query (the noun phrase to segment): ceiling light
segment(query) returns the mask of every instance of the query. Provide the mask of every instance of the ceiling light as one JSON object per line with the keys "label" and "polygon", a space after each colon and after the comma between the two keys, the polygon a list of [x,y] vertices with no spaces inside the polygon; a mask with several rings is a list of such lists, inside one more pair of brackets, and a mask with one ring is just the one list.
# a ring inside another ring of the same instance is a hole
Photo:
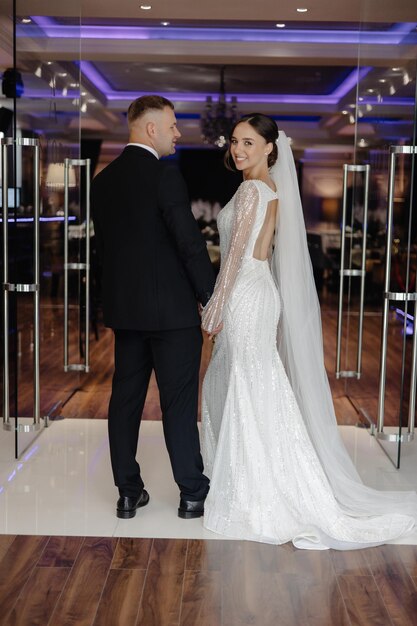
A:
{"label": "ceiling light", "polygon": [[348,111],[346,110],[342,110],[342,114],[345,115],[349,114],[348,113]]}
{"label": "ceiling light", "polygon": [[25,24],[31,23],[33,21],[29,18],[22,18],[21,22]]}
{"label": "ceiling light", "polygon": [[36,69],[34,73],[35,75],[36,76],[40,78],[42,77],[42,67],[40,64]]}
{"label": "ceiling light", "polygon": [[91,99],[88,99],[88,103],[93,104],[97,102],[97,100],[93,98],[89,98]]}
{"label": "ceiling light", "polygon": [[286,26],[285,23],[276,23],[276,27],[279,28],[284,28]]}
{"label": "ceiling light", "polygon": [[75,82],[69,84],[71,85],[68,85],[72,88],[75,88],[79,86],[78,83],[73,83]]}
{"label": "ceiling light", "polygon": [[300,13],[304,13],[308,11],[308,9],[306,8],[297,8],[296,11]]}
{"label": "ceiling light", "polygon": [[363,101],[363,97],[359,97],[358,99],[359,101]]}
{"label": "ceiling light", "polygon": [[350,124],[354,124],[355,123],[355,119],[353,115],[351,113],[349,116],[349,120]]}
{"label": "ceiling light", "polygon": [[399,67],[392,67],[392,69],[391,67],[392,71],[400,71],[401,68]]}
{"label": "ceiling light", "polygon": [[86,113],[87,111],[87,104],[85,103],[83,103],[80,108],[80,109],[82,113]]}
{"label": "ceiling light", "polygon": [[382,83],[386,83],[386,79],[382,78],[378,80],[380,81],[378,82]]}
{"label": "ceiling light", "polygon": [[81,96],[86,96],[87,94],[87,92],[83,91],[82,93],[81,91]]}
{"label": "ceiling light", "polygon": [[53,64],[52,63],[51,61],[47,61],[47,65],[49,66]]}
{"label": "ceiling light", "polygon": [[150,5],[140,5],[140,9],[145,10],[149,10],[153,7]]}
{"label": "ceiling light", "polygon": [[374,93],[374,89],[370,88],[366,90],[368,91],[366,92],[370,93]]}
{"label": "ceiling light", "polygon": [[392,84],[390,84],[389,89],[389,93],[390,95],[394,95],[396,93],[396,89],[394,85]]}
{"label": "ceiling light", "polygon": [[67,96],[68,91],[67,87],[64,87],[62,90],[62,96],[65,97]]}
{"label": "ceiling light", "polygon": [[68,74],[65,72],[61,72],[57,74],[59,77],[67,77]]}
{"label": "ceiling light", "polygon": [[170,25],[170,22],[168,21],[162,21],[161,24],[162,26],[166,26]]}
{"label": "ceiling light", "polygon": [[147,71],[154,73],[165,73],[168,71],[167,68],[163,67],[151,67],[147,68]]}

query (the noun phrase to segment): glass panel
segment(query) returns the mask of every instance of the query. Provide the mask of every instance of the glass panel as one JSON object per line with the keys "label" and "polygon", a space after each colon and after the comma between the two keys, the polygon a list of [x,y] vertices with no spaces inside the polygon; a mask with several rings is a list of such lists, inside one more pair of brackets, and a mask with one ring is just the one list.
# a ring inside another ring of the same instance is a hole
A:
{"label": "glass panel", "polygon": [[[386,26],[386,36],[379,45],[370,46],[365,43],[368,23],[361,24],[361,40],[359,48],[359,80],[355,100],[343,103],[355,137],[355,164],[370,164],[369,207],[366,264],[366,280],[363,343],[363,366],[360,380],[349,379],[346,383],[347,396],[362,415],[364,423],[377,423],[380,373],[381,335],[384,325],[384,306],[387,306],[387,356],[384,416],[384,438],[392,434],[394,441],[388,441],[377,434],[378,440],[395,465],[399,467],[402,429],[407,427],[413,338],[412,330],[413,302],[391,301],[385,305],[385,276],[390,169],[392,162],[392,146],[415,146],[416,78],[417,35],[414,24],[397,24]],[[415,189],[415,168],[413,154],[399,155],[395,159],[395,176],[393,180],[393,232],[390,247],[392,255],[389,290],[395,292],[415,292],[416,258],[415,221],[417,217],[414,198],[414,215],[412,211],[412,194]],[[352,278],[348,280],[351,297],[347,317],[349,332],[347,356],[349,368],[354,357],[357,322],[358,279]],[[355,183],[352,189],[353,214],[360,206],[363,189]],[[351,225],[352,241],[363,229],[363,224],[353,216]]]}
{"label": "glass panel", "polygon": [[[42,418],[59,415],[60,408],[79,385],[80,376],[79,372],[64,372],[64,158],[80,159],[80,48],[79,19],[74,20],[74,36],[64,42],[55,40],[51,24],[54,17],[36,16],[35,8],[29,15],[26,1],[24,14],[17,0],[14,21],[16,40],[15,69],[20,73],[23,90],[14,100],[16,137],[33,138],[39,141],[40,153],[39,293],[40,297],[40,411]],[[32,423],[33,411],[34,359],[35,350],[34,301],[32,293],[17,293],[13,299],[13,318],[14,354],[16,369],[13,410],[19,429]],[[22,149],[16,156],[16,185],[19,197],[14,213],[16,218],[13,227],[15,257],[13,261],[15,280],[22,283],[34,283],[33,257],[34,225],[33,214],[34,191],[33,180],[33,155],[30,150]],[[70,246],[73,261],[78,261],[80,254],[76,233],[81,228],[82,216],[80,186],[71,171],[69,195],[69,224],[74,236]],[[78,306],[82,278],[74,274],[69,281],[69,325],[77,331],[80,321]],[[37,432],[19,432],[16,438],[16,456],[20,455],[32,441]],[[75,15],[80,12],[77,0],[71,7]],[[78,352],[78,345],[71,345],[71,354]]]}

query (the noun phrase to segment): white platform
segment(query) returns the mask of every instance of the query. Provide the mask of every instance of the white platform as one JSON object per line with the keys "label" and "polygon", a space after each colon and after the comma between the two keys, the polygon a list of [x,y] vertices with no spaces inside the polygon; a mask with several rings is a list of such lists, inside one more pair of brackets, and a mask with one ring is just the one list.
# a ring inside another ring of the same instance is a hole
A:
{"label": "white platform", "polygon": [[[203,528],[201,519],[183,520],[177,517],[179,494],[173,479],[163,438],[161,422],[143,421],[141,428],[139,454],[143,477],[151,498],[150,504],[130,520],[118,520],[115,515],[115,505],[118,495],[112,479],[107,438],[107,424],[106,420],[67,419],[54,423],[33,442],[19,461],[13,459],[14,433],[0,431],[0,533],[54,535],[154,537],[173,538],[222,539]],[[384,489],[417,489],[417,441],[403,446],[401,470],[395,469],[377,443],[365,430],[345,425],[341,430],[343,438],[363,480],[372,487]],[[403,542],[417,544],[417,534]]]}

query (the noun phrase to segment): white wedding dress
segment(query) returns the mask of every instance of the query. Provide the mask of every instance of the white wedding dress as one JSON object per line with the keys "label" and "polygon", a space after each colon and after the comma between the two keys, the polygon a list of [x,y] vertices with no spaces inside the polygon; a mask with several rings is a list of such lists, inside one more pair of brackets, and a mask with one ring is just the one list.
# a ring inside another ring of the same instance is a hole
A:
{"label": "white wedding dress", "polygon": [[380,515],[352,515],[338,502],[309,435],[277,348],[277,328],[281,311],[280,295],[268,260],[262,261],[253,258],[253,251],[267,214],[268,203],[278,197],[264,181],[249,180],[242,183],[235,195],[218,216],[222,263],[214,294],[203,312],[203,328],[214,329],[221,320],[223,328],[217,337],[203,387],[202,420],[202,447],[205,469],[212,482],[205,505],[204,526],[208,529],[229,537],[278,544],[292,541],[296,547],[315,549],[349,549],[381,544],[407,534],[414,528],[415,520],[412,516],[394,512]]}

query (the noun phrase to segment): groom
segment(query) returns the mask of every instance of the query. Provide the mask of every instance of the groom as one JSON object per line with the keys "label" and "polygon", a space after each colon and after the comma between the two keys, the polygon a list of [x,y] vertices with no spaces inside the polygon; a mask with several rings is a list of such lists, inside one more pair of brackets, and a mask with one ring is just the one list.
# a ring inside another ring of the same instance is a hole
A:
{"label": "groom", "polygon": [[98,251],[103,267],[103,308],[105,325],[113,329],[115,338],[115,366],[109,410],[108,424],[111,460],[115,483],[119,491],[116,513],[118,518],[133,518],[138,508],[146,505],[149,500],[136,458],[139,429],[151,372],[155,370],[160,396],[164,434],[174,477],[180,489],[179,516],[183,518],[200,517],[204,511],[204,501],[209,488],[208,478],[204,475],[197,424],[198,384],[202,342],[198,304],[206,305],[214,287],[214,277],[206,246],[191,211],[185,183],[178,169],[169,161],[159,161],[160,157],[174,154],[176,142],[181,135],[177,128],[173,104],[162,96],[150,95],[137,98],[128,109],[129,142],[121,154],[92,180],[91,203]]}

